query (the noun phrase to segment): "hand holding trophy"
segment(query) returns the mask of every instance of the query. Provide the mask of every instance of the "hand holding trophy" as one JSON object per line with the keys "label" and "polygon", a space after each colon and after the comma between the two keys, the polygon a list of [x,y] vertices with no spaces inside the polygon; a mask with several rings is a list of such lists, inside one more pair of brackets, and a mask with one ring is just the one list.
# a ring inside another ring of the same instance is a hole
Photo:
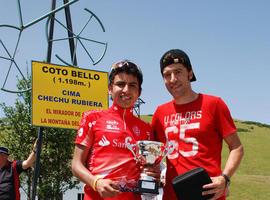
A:
{"label": "hand holding trophy", "polygon": [[[136,144],[132,146],[131,144],[127,143],[126,145],[129,150],[133,153],[134,157],[134,158],[141,166],[146,167],[150,167],[159,166],[159,165],[163,158],[172,152],[174,148],[171,143],[167,143],[166,145],[163,143],[154,141],[142,140],[136,143]],[[138,182],[138,191],[139,193],[143,193],[158,194],[159,183],[158,183],[154,177],[147,175],[146,171],[144,169],[140,175],[140,178]]]}

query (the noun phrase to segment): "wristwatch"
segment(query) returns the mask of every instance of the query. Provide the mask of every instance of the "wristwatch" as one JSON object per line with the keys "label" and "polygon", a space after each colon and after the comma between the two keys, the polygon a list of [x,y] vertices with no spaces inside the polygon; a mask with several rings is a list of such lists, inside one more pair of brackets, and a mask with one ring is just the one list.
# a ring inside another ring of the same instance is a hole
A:
{"label": "wristwatch", "polygon": [[231,181],[230,182],[230,177],[227,175],[223,173],[220,175],[223,176],[225,180],[226,183],[225,184],[227,188],[229,186]]}

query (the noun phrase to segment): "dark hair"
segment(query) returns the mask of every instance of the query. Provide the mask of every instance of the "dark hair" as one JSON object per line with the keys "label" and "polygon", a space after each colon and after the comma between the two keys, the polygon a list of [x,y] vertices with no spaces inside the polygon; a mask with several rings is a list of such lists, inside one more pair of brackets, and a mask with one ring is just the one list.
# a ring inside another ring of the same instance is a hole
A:
{"label": "dark hair", "polygon": [[191,70],[193,71],[193,75],[191,80],[189,81],[196,81],[196,77],[193,70],[192,70],[192,66],[190,60],[188,56],[183,50],[177,49],[171,49],[163,54],[160,60],[160,69],[162,76],[163,74],[164,68],[171,64],[178,63],[183,64],[187,69],[189,71]]}
{"label": "dark hair", "polygon": [[124,60],[119,62],[118,62],[112,65],[111,70],[109,74],[109,84],[112,84],[114,79],[116,75],[120,73],[124,73],[135,76],[137,78],[139,85],[139,87],[140,93],[142,88],[141,87],[143,80],[143,76],[141,70],[137,65],[132,62],[131,62],[128,60]]}

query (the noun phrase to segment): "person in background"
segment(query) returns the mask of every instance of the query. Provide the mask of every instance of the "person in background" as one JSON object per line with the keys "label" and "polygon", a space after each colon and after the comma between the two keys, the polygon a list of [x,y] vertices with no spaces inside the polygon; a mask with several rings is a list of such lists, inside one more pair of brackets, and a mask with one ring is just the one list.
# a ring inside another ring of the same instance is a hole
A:
{"label": "person in background", "polygon": [[[227,106],[220,97],[195,92],[192,88],[191,81],[197,81],[189,58],[185,52],[179,49],[172,49],[163,54],[160,60],[160,68],[164,83],[167,89],[174,99],[157,107],[152,119],[152,126],[156,140],[163,142],[169,141],[174,143],[175,149],[167,158],[167,163],[166,184],[164,188],[164,200],[170,199],[171,200],[177,199],[171,183],[173,178],[197,167],[203,167],[207,172],[211,178],[213,183],[202,186],[208,191],[202,191],[202,195],[214,194],[211,200],[219,199],[224,200],[226,195],[225,194],[229,185],[231,178],[240,164],[243,154],[243,147],[238,136],[236,127]],[[223,171],[221,168],[221,155],[223,140],[227,144],[229,151],[229,155]]]}
{"label": "person in background", "polygon": [[0,147],[0,199],[3,200],[20,200],[20,195],[19,186],[20,188],[19,176],[22,172],[30,168],[34,163],[36,159],[36,141],[35,143],[32,151],[26,160],[20,161],[22,160],[16,160],[10,161],[9,158],[9,149],[5,147]]}
{"label": "person in background", "polygon": [[[112,65],[109,75],[109,93],[113,102],[110,108],[106,110],[98,110],[84,112],[77,134],[75,141],[75,148],[72,163],[72,171],[75,176],[85,184],[84,191],[84,200],[98,200],[102,199],[119,200],[134,200],[141,199],[140,194],[133,193],[133,189],[136,185],[140,175],[140,167],[136,162],[132,153],[127,147],[127,144],[135,145],[138,140],[148,140],[152,138],[150,124],[145,122],[133,115],[133,108],[134,104],[141,94],[143,78],[140,68],[135,64],[127,60],[124,60]],[[149,175],[155,175],[150,170]]]}

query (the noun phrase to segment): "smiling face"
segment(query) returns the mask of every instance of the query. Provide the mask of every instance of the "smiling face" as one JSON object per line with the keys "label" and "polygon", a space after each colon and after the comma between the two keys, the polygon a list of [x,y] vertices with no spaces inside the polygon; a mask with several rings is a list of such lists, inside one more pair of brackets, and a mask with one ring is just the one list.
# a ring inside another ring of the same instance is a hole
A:
{"label": "smiling face", "polygon": [[192,90],[191,86],[190,81],[193,75],[192,74],[192,70],[188,71],[186,67],[182,64],[178,63],[176,64],[172,64],[165,67],[163,71],[163,78],[165,85],[167,89],[174,98],[176,101],[181,98],[186,97]]}
{"label": "smiling face", "polygon": [[109,86],[109,93],[111,96],[114,102],[115,103],[119,106],[123,108],[129,108],[133,107],[134,104],[138,98],[140,94],[140,89],[138,79],[133,75],[129,74],[122,72],[124,73],[119,73],[115,76],[113,81]]}

